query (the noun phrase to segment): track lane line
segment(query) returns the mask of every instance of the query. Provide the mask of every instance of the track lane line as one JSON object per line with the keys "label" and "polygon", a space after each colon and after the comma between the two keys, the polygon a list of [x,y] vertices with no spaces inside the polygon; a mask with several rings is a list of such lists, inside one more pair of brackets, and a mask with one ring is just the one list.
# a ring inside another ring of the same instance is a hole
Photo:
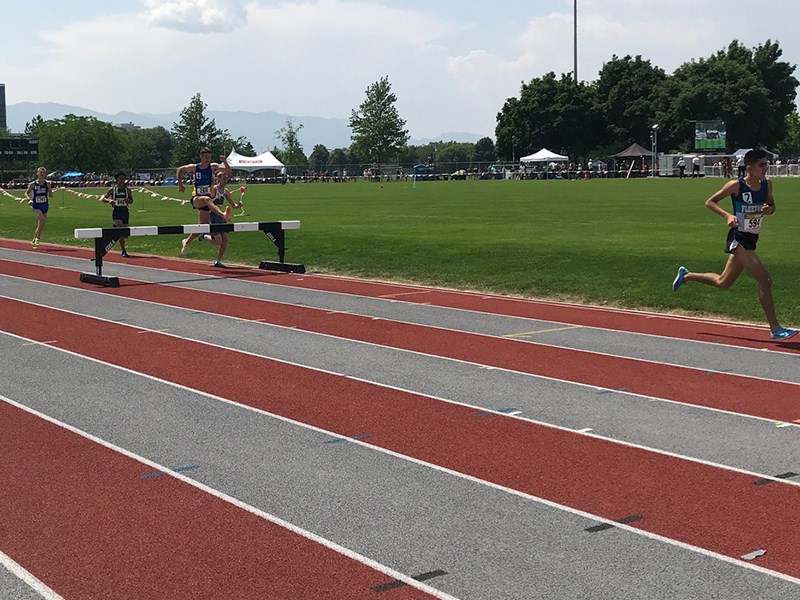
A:
{"label": "track lane line", "polygon": [[[101,322],[110,325],[117,325],[131,329],[135,333],[151,333],[172,338],[178,341],[193,343],[246,356],[303,370],[347,379],[379,388],[427,398],[447,404],[493,415],[514,418],[537,425],[569,433],[587,434],[593,438],[670,457],[770,480],[800,486],[800,481],[782,479],[753,471],[702,459],[636,443],[622,440],[538,420],[523,415],[518,411],[503,411],[433,395],[376,381],[291,361],[272,357],[240,349],[207,342],[197,338],[188,338],[182,335],[120,322],[32,302],[13,299],[0,295],[0,306],[4,300]],[[60,350],[73,355],[93,360],[92,356],[60,347],[43,344],[14,333],[0,329],[0,333],[26,341],[28,345],[39,345]],[[738,417],[758,420],[773,424],[774,420],[721,411],[715,411]],[[800,431],[800,418],[795,422],[782,423],[788,427],[797,427]],[[598,388],[564,380],[553,380],[594,389]],[[607,390],[614,393],[637,396],[637,394],[615,390]],[[154,378],[161,382],[170,382],[164,379]],[[529,375],[525,373],[509,371],[521,375]],[[659,398],[652,398],[653,401],[664,401]],[[144,374],[133,369],[132,373]],[[116,365],[99,360],[103,364]],[[466,363],[481,368],[478,364]],[[675,404],[681,403],[666,401]]]}
{"label": "track lane line", "polygon": [[12,559],[0,550],[0,566],[5,568],[38,594],[45,600],[66,600],[54,591]]}
{"label": "track lane line", "polygon": [[[482,364],[513,371],[569,382],[578,382],[594,388],[629,391],[638,396],[663,398],[681,404],[700,406],[777,421],[790,422],[797,418],[798,412],[793,398],[800,394],[800,383],[781,381],[690,366],[685,366],[537,343],[399,322],[386,319],[376,320],[360,316],[326,311],[216,293],[153,285],[117,288],[109,291],[83,288],[71,279],[69,272],[57,270],[49,275],[59,278],[57,282],[46,280],[41,283],[94,293],[160,303],[175,307],[204,311],[217,298],[224,299],[217,314],[246,320],[267,319],[273,326],[281,326],[435,356]],[[715,374],[715,394],[707,394],[709,373]],[[7,265],[0,259],[0,273]],[[265,311],[272,311],[267,317],[263,317]]]}
{"label": "track lane line", "polygon": [[[356,292],[352,288],[387,286],[391,289],[420,289],[443,296],[439,301],[426,299],[425,304],[480,313],[547,321],[568,325],[572,324],[612,331],[713,343],[726,346],[761,349],[788,354],[800,354],[800,345],[789,342],[778,343],[771,341],[765,333],[766,326],[730,321],[635,310],[520,298],[512,298],[437,288],[420,287],[320,275],[278,277],[261,273],[247,280],[256,283],[285,286],[360,297],[379,298],[378,293]],[[217,278],[236,277],[233,273],[214,272],[202,265],[168,257],[141,257],[147,260],[171,263],[176,271]],[[323,279],[328,282],[338,282],[337,286],[312,287],[309,282]],[[485,306],[487,300],[505,305],[512,304],[511,308],[501,310]],[[697,333],[690,325],[713,327],[714,331]],[[748,332],[759,332],[762,339],[752,339],[741,337]],[[737,337],[739,343],[720,341],[717,337],[729,338]],[[107,260],[121,264],[132,264],[113,256]],[[170,270],[160,266],[150,267],[140,263],[137,267]],[[467,299],[472,301],[448,302],[446,298]],[[406,300],[394,300],[412,305],[421,303]],[[19,251],[35,255],[20,244]],[[578,319],[564,317],[573,314],[581,315]],[[740,332],[737,336],[732,336],[730,329]],[[342,281],[350,284],[348,291]],[[548,314],[536,313],[535,308]],[[632,321],[636,321],[637,327],[632,327]]]}
{"label": "track lane line", "polygon": [[[445,600],[454,600],[454,597],[356,552],[246,503],[238,499],[184,475],[179,471],[167,467],[66,423],[0,394],[0,400],[6,407],[6,411],[0,404],[0,413],[6,412],[7,420],[26,424],[26,428],[16,427],[16,433],[20,436],[33,436],[38,433],[52,431],[53,425],[67,436],[76,436],[91,445],[81,443],[71,438],[57,435],[48,437],[48,452],[51,456],[45,459],[29,455],[24,458],[26,463],[39,464],[38,460],[49,460],[60,465],[66,461],[109,463],[97,477],[107,481],[113,491],[118,489],[121,494],[136,496],[136,500],[149,510],[155,508],[157,516],[142,510],[132,517],[134,523],[143,518],[140,528],[127,533],[133,546],[144,541],[139,538],[143,527],[154,528],[153,535],[170,544],[168,533],[170,520],[179,520],[173,524],[173,529],[185,531],[193,529],[183,524],[187,520],[172,513],[170,509],[185,505],[186,510],[197,514],[197,518],[203,516],[208,508],[230,520],[232,527],[247,525],[248,529],[254,527],[252,516],[267,524],[261,532],[263,548],[252,548],[262,553],[249,557],[242,555],[227,557],[222,551],[217,551],[220,555],[212,559],[224,563],[226,558],[244,565],[249,559],[259,559],[267,548],[281,549],[282,540],[290,533],[303,540],[299,546],[289,538],[294,551],[308,560],[315,559],[322,567],[322,573],[329,569],[342,572],[334,575],[334,571],[327,572],[327,577],[341,585],[343,580],[353,578],[348,590],[343,588],[344,596],[335,595],[334,597],[350,598],[356,591],[368,597],[370,588],[397,580],[404,582],[414,591],[404,595],[417,598],[433,597]],[[299,581],[305,580],[310,586],[307,590],[307,597],[330,597],[329,593],[336,593],[336,587],[328,588],[324,595],[320,595],[319,588],[315,588],[313,578],[322,574],[310,568],[300,570],[292,576]],[[139,573],[136,579],[140,581],[147,580],[150,586],[155,579],[174,578],[177,565],[170,565],[165,573],[158,574],[152,571]],[[35,487],[34,483],[23,484],[26,476],[32,479],[38,479],[47,476],[46,466],[42,466],[42,471],[31,469],[17,476],[17,489]],[[157,484],[138,482],[137,473],[144,470],[141,466],[164,474]],[[70,496],[59,496],[51,500],[63,508],[64,512],[60,517],[68,519]],[[201,597],[218,598],[220,590],[202,590],[193,590],[191,598]],[[97,485],[97,491],[110,499],[115,498],[127,509],[132,498],[123,501],[119,495],[109,495],[109,490]],[[168,560],[176,555],[173,548],[169,554],[145,558],[145,564],[158,564],[163,559]],[[65,481],[55,485],[75,485],[77,495],[77,486],[92,487],[65,474]],[[253,570],[251,585],[260,579],[266,580],[273,576],[257,570]],[[225,540],[217,539],[215,544],[229,552],[236,550],[236,545],[225,544]],[[38,493],[52,495],[53,478],[49,478],[44,483],[46,489]],[[53,453],[63,445],[62,440],[69,444],[70,452],[55,453],[65,455],[52,457]],[[251,533],[237,544],[251,544],[260,539]],[[28,418],[20,418],[9,412],[8,406],[27,414]],[[202,560],[194,550],[185,557],[193,563]],[[116,535],[126,536],[123,526],[115,522],[114,529]],[[189,532],[189,536],[200,536],[199,540],[208,535],[204,529],[195,533]],[[288,554],[282,553],[273,562],[289,561]],[[76,508],[76,512],[92,511],[85,505]],[[27,551],[34,554],[34,558],[41,553],[39,549],[33,548]],[[129,581],[130,574],[121,575],[123,584]],[[234,572],[220,565],[227,580],[227,574]],[[30,418],[47,424],[50,429],[42,427]],[[113,479],[120,475],[124,478],[122,485]],[[113,597],[127,596],[118,589]],[[38,515],[37,519],[47,520],[51,515]],[[149,545],[149,555],[159,550]],[[170,484],[162,479],[172,479],[180,483]],[[18,459],[9,453],[5,460]],[[14,544],[24,546],[26,542],[17,540]],[[83,557],[90,563],[89,550]],[[27,523],[20,531],[29,532]],[[180,539],[174,543],[185,544],[186,540]],[[70,533],[79,537],[79,529]],[[243,597],[232,591],[232,597]],[[250,593],[259,593],[255,590],[248,590],[248,598]],[[270,593],[267,586],[261,593]],[[8,495],[13,497],[15,492],[9,490]],[[103,508],[94,507],[95,513]],[[210,527],[218,533],[220,528]],[[232,511],[233,507],[244,512]],[[270,534],[277,530],[277,537]],[[154,597],[143,593],[142,597]],[[128,492],[121,488],[127,486]],[[203,498],[212,498],[211,502]],[[25,508],[37,505],[29,504]],[[212,520],[205,523],[210,526]],[[283,551],[289,551],[288,545]],[[89,578],[85,574],[81,579]],[[10,437],[11,431],[5,432]],[[122,457],[129,460],[121,461]],[[14,527],[8,523],[8,528]],[[137,591],[135,597],[140,597]]]}
{"label": "track lane line", "polygon": [[[528,429],[532,424],[516,418],[479,420],[473,418],[474,411],[443,411],[443,403],[432,405],[419,395],[384,392],[378,396],[357,386],[353,379],[338,376],[328,381],[321,376],[297,382],[300,396],[278,387],[280,377],[300,376],[301,372],[282,373],[259,365],[245,365],[245,356],[237,360],[218,348],[213,359],[241,366],[244,374],[231,373],[232,380],[245,382],[245,372],[269,373],[273,394],[269,397],[270,413],[300,410],[305,422],[344,438],[356,430],[374,432],[366,446],[378,446],[437,465],[464,474],[465,470],[478,481],[488,481],[506,488],[514,488],[533,498],[545,498],[533,490],[547,491],[555,507],[564,503],[552,499],[568,490],[566,498],[583,515],[600,515],[609,522],[616,522],[620,514],[648,514],[638,525],[665,539],[676,538],[689,546],[703,547],[715,554],[738,556],[752,548],[741,549],[740,545],[755,546],[771,539],[771,551],[762,560],[768,570],[785,573],[795,582],[800,563],[793,552],[789,558],[785,552],[786,536],[794,540],[795,519],[780,517],[791,506],[792,515],[800,499],[798,487],[783,480],[780,485],[753,486],[754,479],[730,469],[714,469],[688,460],[665,463],[666,457],[650,452],[621,451],[621,443],[602,444],[598,438],[546,427]],[[246,388],[211,394],[232,399],[235,403],[248,404]],[[153,351],[142,350],[143,355],[124,357],[140,371]],[[168,357],[170,344],[164,338],[157,345]],[[103,327],[106,337],[117,337],[111,332],[125,327]],[[767,491],[753,505],[752,490]],[[420,422],[435,424],[435,433],[419,427]],[[749,524],[746,532],[736,527],[741,518]],[[703,515],[705,511],[725,513],[725,518]],[[593,465],[590,469],[574,471],[587,460]],[[423,416],[433,410],[441,417]],[[729,548],[724,553],[710,546]],[[638,502],[646,497],[646,509]],[[351,431],[340,430],[344,422]],[[689,487],[677,486],[684,480]],[[43,315],[33,321],[41,324]],[[487,426],[476,427],[478,420]],[[720,488],[728,491],[720,497]],[[540,487],[547,480],[546,490]]]}

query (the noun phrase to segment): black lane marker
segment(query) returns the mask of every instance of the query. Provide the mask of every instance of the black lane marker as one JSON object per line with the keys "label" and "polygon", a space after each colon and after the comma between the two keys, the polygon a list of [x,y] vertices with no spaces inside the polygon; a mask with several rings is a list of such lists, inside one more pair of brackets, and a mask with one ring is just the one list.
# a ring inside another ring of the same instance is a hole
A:
{"label": "black lane marker", "polygon": [[[604,523],[586,528],[585,527],[585,531],[592,533],[603,531],[614,528],[616,525],[609,523]],[[626,524],[634,522],[642,519],[643,517],[640,515],[632,515],[630,516],[615,520],[614,522],[620,524]]]}
{"label": "black lane marker", "polygon": [[[373,587],[374,592],[381,593],[409,585],[402,581],[396,580],[392,582]],[[447,575],[447,572],[440,570],[436,570],[411,577],[415,580],[422,582],[437,577]]]}
{"label": "black lane marker", "polygon": [[[788,472],[784,473],[773,476],[778,479],[788,479],[796,477],[800,474],[792,472]],[[766,485],[771,483],[775,483],[774,479],[763,479],[756,480],[753,485],[761,486]]]}

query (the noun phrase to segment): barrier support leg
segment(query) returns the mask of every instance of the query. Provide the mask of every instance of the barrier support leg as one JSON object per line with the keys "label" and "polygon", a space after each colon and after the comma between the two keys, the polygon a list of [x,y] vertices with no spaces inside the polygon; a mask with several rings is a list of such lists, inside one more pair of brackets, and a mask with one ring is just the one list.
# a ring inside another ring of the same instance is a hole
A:
{"label": "barrier support leg", "polygon": [[118,277],[108,277],[102,275],[103,257],[122,236],[122,232],[112,232],[101,237],[95,238],[95,258],[94,258],[96,274],[86,273],[80,273],[80,281],[100,285],[106,287],[119,287],[120,283]]}
{"label": "barrier support leg", "polygon": [[305,273],[304,265],[300,264],[285,263],[285,233],[280,224],[281,223],[262,223],[260,228],[275,245],[278,250],[279,262],[269,261],[262,261],[259,265],[259,269],[279,271],[290,273]]}

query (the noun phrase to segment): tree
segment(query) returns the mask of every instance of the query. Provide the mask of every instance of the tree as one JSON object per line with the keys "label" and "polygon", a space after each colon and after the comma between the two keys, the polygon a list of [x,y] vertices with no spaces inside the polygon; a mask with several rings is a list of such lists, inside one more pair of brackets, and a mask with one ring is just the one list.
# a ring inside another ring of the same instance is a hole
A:
{"label": "tree", "polygon": [[119,167],[123,147],[122,134],[118,128],[94,118],[68,114],[63,119],[43,121],[38,127],[39,145],[39,155],[42,163],[53,169],[60,170],[74,170],[109,173]]}
{"label": "tree", "polygon": [[294,125],[291,119],[287,119],[285,126],[275,132],[275,137],[279,139],[283,145],[283,149],[280,153],[279,160],[288,166],[294,167],[296,172],[303,169],[307,166],[307,160],[298,136],[299,132],[303,127],[303,124]]}
{"label": "tree", "polygon": [[319,173],[327,171],[329,162],[332,155],[324,145],[319,144],[314,146],[311,154],[308,159],[309,167]]}
{"label": "tree", "polygon": [[451,141],[436,143],[435,156],[435,162],[438,164],[447,164],[450,170],[465,169],[471,165],[474,154],[474,144],[470,143],[461,143]]}
{"label": "tree", "polygon": [[474,152],[474,161],[478,163],[490,163],[496,161],[496,154],[494,141],[490,137],[485,137],[478,140],[475,145]]}
{"label": "tree", "polygon": [[656,123],[655,116],[656,99],[667,76],[663,69],[656,67],[640,56],[633,58],[629,55],[622,58],[613,55],[611,60],[604,64],[594,85],[596,93],[597,109],[604,119],[608,128],[606,138],[602,144],[616,149],[615,152],[635,142],[640,143],[649,138],[651,127]]}
{"label": "tree", "polygon": [[800,155],[800,115],[796,110],[787,116],[785,125],[786,133],[785,137],[777,146],[777,150],[781,156],[796,156]]}
{"label": "tree", "polygon": [[675,149],[685,149],[693,138],[694,129],[693,120],[720,118],[726,122],[728,148],[764,146],[773,147],[785,136],[786,118],[793,111],[798,81],[793,75],[795,67],[779,60],[782,53],[777,43],[768,42],[751,50],[735,40],[725,50],[721,50],[707,59],[694,60],[681,66],[662,85],[658,110],[662,114],[658,121],[665,124],[664,133],[669,146]]}
{"label": "tree", "polygon": [[254,156],[257,154],[255,149],[250,141],[244,136],[240,136],[240,137],[233,141],[233,146],[236,151],[241,154],[249,156]]}
{"label": "tree", "polygon": [[365,162],[380,163],[396,158],[400,152],[407,144],[409,138],[408,131],[404,128],[406,121],[401,119],[395,105],[397,98],[393,92],[387,75],[367,87],[366,98],[357,111],[352,109],[349,125],[352,131],[351,139],[353,143],[350,151],[359,159]]}
{"label": "tree", "polygon": [[165,127],[157,126],[157,127],[141,129],[142,133],[152,141],[158,155],[156,165],[161,168],[166,168],[172,165],[172,158],[175,144],[174,139],[169,131]]}
{"label": "tree", "polygon": [[159,154],[154,141],[143,129],[126,129],[118,128],[123,149],[121,156],[121,161],[119,166],[129,171],[159,167]]}
{"label": "tree", "polygon": [[38,115],[31,120],[31,121],[26,123],[24,130],[25,135],[33,138],[37,138],[39,128],[44,121],[40,114]]}
{"label": "tree", "polygon": [[499,158],[508,160],[545,147],[560,153],[568,153],[572,156],[583,156],[600,142],[599,129],[601,123],[594,101],[595,89],[584,83],[576,84],[571,75],[563,74],[559,78],[551,72],[522,85],[519,98],[509,98],[497,116],[496,137],[496,150]]}
{"label": "tree", "polygon": [[341,172],[351,161],[348,155],[347,149],[337,148],[331,151],[330,151],[327,169],[330,172],[337,170]]}
{"label": "tree", "polygon": [[768,40],[764,44],[755,48],[752,53],[752,61],[753,67],[767,90],[770,109],[769,122],[761,124],[769,129],[764,143],[770,147],[785,137],[786,133],[787,118],[794,113],[795,109],[794,101],[797,93],[798,81],[793,74],[797,67],[779,59],[782,55],[782,51],[779,47],[778,43]]}
{"label": "tree", "polygon": [[192,97],[189,105],[180,112],[180,122],[173,123],[172,134],[174,139],[173,158],[173,165],[186,164],[197,160],[199,149],[203,147],[209,147],[212,151],[212,157],[225,153],[225,142],[231,139],[228,131],[217,127],[214,119],[208,119],[205,115],[206,104],[202,100],[199,92]]}

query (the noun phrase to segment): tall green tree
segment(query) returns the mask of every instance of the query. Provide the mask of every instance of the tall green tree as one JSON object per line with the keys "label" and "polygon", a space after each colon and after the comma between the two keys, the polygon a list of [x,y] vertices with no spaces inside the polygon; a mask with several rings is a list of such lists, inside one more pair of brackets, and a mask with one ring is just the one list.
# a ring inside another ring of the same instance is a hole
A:
{"label": "tall green tree", "polygon": [[43,121],[38,127],[39,150],[40,162],[55,170],[77,170],[85,172],[109,173],[120,167],[124,144],[121,131],[110,124],[98,120],[93,117],[86,117],[69,114],[62,119]]}
{"label": "tall green tree", "polygon": [[475,145],[474,152],[474,161],[478,163],[490,163],[496,161],[496,154],[494,141],[490,137],[485,137],[478,140]]}
{"label": "tall green tree", "polygon": [[123,150],[121,154],[119,167],[129,172],[159,167],[159,154],[154,141],[143,129],[126,129],[118,128]]}
{"label": "tall green tree", "polygon": [[279,160],[288,166],[293,173],[301,171],[307,166],[308,162],[299,139],[299,132],[304,127],[302,123],[295,125],[291,119],[287,119],[285,126],[275,132],[275,136],[283,145],[283,149],[280,151]]}
{"label": "tall green tree", "polygon": [[759,76],[763,85],[767,89],[769,106],[769,114],[764,116],[768,122],[763,123],[769,130],[764,143],[771,147],[786,136],[787,119],[795,110],[795,101],[797,94],[798,81],[794,74],[797,66],[781,60],[782,52],[777,42],[767,41],[763,44],[758,46],[752,50],[752,64],[755,71]]}
{"label": "tall green tree", "polygon": [[327,148],[327,147],[321,144],[314,145],[314,147],[311,154],[308,159],[308,163],[310,168],[318,172],[324,172],[328,170],[328,165],[330,160],[331,154]]}
{"label": "tall green tree", "polygon": [[597,104],[596,108],[608,127],[601,145],[620,150],[635,142],[644,144],[649,138],[651,128],[655,123],[657,101],[663,82],[668,78],[664,70],[654,66],[647,60],[638,55],[634,59],[629,55],[622,58],[613,55],[610,61],[604,64],[594,85]]}
{"label": "tall green tree", "polygon": [[38,131],[40,126],[44,121],[41,115],[38,115],[31,120],[31,121],[26,123],[24,130],[24,135],[34,138],[38,138]]}
{"label": "tall green tree", "polygon": [[197,160],[199,149],[206,146],[211,149],[213,158],[220,154],[226,153],[225,142],[231,140],[228,131],[217,127],[214,119],[210,119],[205,116],[206,104],[202,101],[200,93],[196,93],[192,98],[188,106],[181,111],[179,122],[173,124],[172,133],[174,144],[172,161],[174,165],[186,164]]}
{"label": "tall green tree", "polygon": [[726,122],[728,150],[743,147],[765,146],[772,148],[786,135],[786,117],[793,111],[798,81],[793,75],[795,67],[779,60],[782,53],[777,43],[769,42],[750,50],[734,39],[728,47],[705,59],[694,60],[682,65],[664,82],[659,100],[660,122],[666,125],[660,135],[673,150],[684,150],[692,147],[695,120],[719,118]]}
{"label": "tall green tree", "polygon": [[337,148],[330,151],[329,158],[327,165],[327,171],[332,172],[335,170],[341,171],[347,167],[352,162],[348,154],[347,149],[341,148]]}
{"label": "tall green tree", "polygon": [[559,153],[568,153],[571,157],[584,156],[590,149],[595,148],[600,140],[599,129],[601,125],[594,102],[595,89],[584,83],[576,84],[571,75],[563,74],[558,78],[551,72],[521,85],[520,97],[508,99],[497,117],[496,136],[496,150],[499,158],[506,160],[516,158],[544,147]]}
{"label": "tall green tree", "polygon": [[366,99],[357,110],[352,110],[349,125],[352,131],[351,138],[352,142],[351,151],[359,160],[372,163],[381,163],[396,159],[409,140],[408,131],[404,128],[407,122],[401,118],[396,107],[397,97],[392,91],[388,76],[383,77],[366,88]]}
{"label": "tall green tree", "polygon": [[158,167],[165,168],[172,166],[172,159],[175,142],[170,132],[164,127],[159,126],[151,128],[145,128],[140,131],[151,140],[156,150],[158,156],[156,164]]}
{"label": "tall green tree", "polygon": [[796,110],[787,116],[785,125],[786,131],[784,138],[777,146],[777,150],[781,156],[796,156],[800,155],[800,115]]}

